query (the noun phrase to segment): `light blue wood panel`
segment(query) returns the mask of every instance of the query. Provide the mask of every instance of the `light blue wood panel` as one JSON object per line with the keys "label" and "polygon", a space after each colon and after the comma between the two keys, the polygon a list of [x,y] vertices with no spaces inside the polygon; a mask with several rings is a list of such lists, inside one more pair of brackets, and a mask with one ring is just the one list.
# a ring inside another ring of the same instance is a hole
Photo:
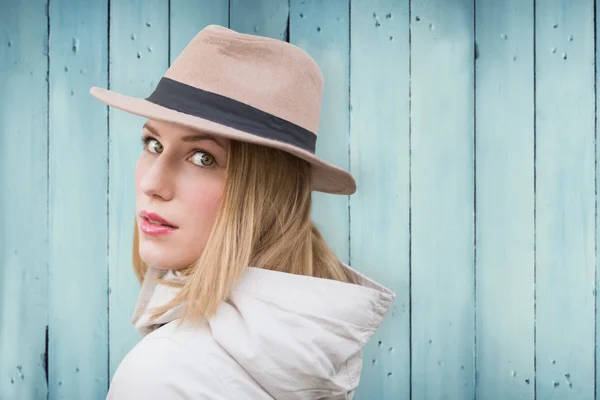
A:
{"label": "light blue wood panel", "polygon": [[478,49],[476,64],[476,224],[476,311],[476,332],[477,398],[493,400],[534,398],[534,135],[534,54],[533,49],[534,27],[533,0],[508,0],[503,2],[478,0],[476,4],[476,33]]}
{"label": "light blue wood panel", "polygon": [[[316,154],[323,159],[349,171],[349,0],[310,0],[304,1],[292,0],[290,8],[290,43],[298,46],[308,52],[318,64],[324,76],[324,90]],[[332,249],[342,261],[349,262],[349,196],[327,194],[316,192],[313,195],[313,206],[312,217]]]}
{"label": "light blue wood panel", "polygon": [[600,7],[596,5],[595,9],[596,11],[595,20],[596,24],[595,29],[596,44],[595,51],[595,63],[596,73],[595,80],[596,102],[595,107],[596,117],[595,121],[596,125],[595,147],[596,153],[596,169],[595,173],[596,185],[596,250],[595,254],[596,264],[595,269],[596,279],[594,291],[596,312],[595,315],[595,360],[596,360],[594,381],[596,390],[595,395],[595,399],[600,399],[600,387],[598,383],[600,368],[600,358],[598,352],[598,344],[600,340],[600,331],[599,326],[600,322],[598,318],[598,309],[600,309],[600,296],[597,294],[600,286],[600,274],[598,270],[598,249],[600,249],[600,236],[598,233],[598,227],[600,223],[598,211],[598,179],[600,176],[600,165],[598,159],[600,152],[600,147],[598,139],[598,130],[600,127],[598,116],[598,105],[600,102],[600,91],[598,91],[598,85],[600,82],[600,71],[598,67],[598,60],[600,48],[600,36],[598,32],[600,21]]}
{"label": "light blue wood panel", "polygon": [[[136,161],[142,149],[140,142],[141,129],[145,119],[110,107],[109,114],[109,250],[110,376],[112,377],[117,366],[128,351],[139,341],[140,337],[131,324],[131,319],[140,287],[133,271],[131,262],[135,211],[135,186],[134,173]],[[168,0],[126,1],[111,1],[110,38],[110,88],[123,94],[145,98],[149,96],[168,67]]]}
{"label": "light blue wood panel", "polygon": [[254,0],[250,1],[244,0],[230,0],[230,27],[239,32],[258,35],[268,37],[284,40],[288,40],[289,8],[289,0]]}
{"label": "light blue wood panel", "polygon": [[363,372],[356,396],[357,400],[382,399],[408,399],[410,390],[409,249],[409,87],[409,1],[381,0],[372,3],[356,0],[351,3],[351,99],[350,124],[351,132],[350,165],[359,189],[350,199],[350,242],[352,266],[386,285],[397,294],[396,302],[387,318],[364,350]]}
{"label": "light blue wood panel", "polygon": [[412,398],[421,400],[434,399],[471,399],[474,394],[474,202],[474,74],[474,17],[473,2],[469,0],[412,1],[411,6],[411,228]]}
{"label": "light blue wood panel", "polygon": [[195,36],[198,32],[208,25],[215,24],[227,27],[229,24],[229,0],[170,0],[170,61],[172,62]]}
{"label": "light blue wood panel", "polygon": [[47,314],[47,153],[47,43],[48,37],[46,7],[45,1],[33,1],[5,0],[0,7],[0,399],[47,399],[45,363],[46,352]]}
{"label": "light blue wood panel", "polygon": [[550,0],[536,3],[536,259],[536,396],[540,399],[574,399],[581,400],[594,398],[595,306],[595,183],[594,30],[594,1]]}
{"label": "light blue wood panel", "polygon": [[83,0],[55,0],[50,3],[50,62],[49,85],[50,89],[49,128],[49,304],[49,399],[105,399],[108,377],[107,210],[107,111],[89,93],[89,87],[96,85],[106,86],[108,65],[107,1],[88,2]]}

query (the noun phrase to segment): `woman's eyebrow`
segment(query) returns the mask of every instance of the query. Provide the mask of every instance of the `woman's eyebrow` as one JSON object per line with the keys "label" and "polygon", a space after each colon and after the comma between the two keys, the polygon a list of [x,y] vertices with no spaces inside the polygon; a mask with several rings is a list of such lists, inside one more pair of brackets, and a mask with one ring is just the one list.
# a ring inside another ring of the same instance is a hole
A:
{"label": "woman's eyebrow", "polygon": [[[186,135],[180,139],[185,142],[190,142],[202,140],[210,140],[214,142],[225,150],[227,150],[225,146],[213,136],[206,134],[198,133],[200,134]],[[157,130],[146,122],[142,128],[149,131],[155,135],[155,136],[160,137],[160,135]]]}

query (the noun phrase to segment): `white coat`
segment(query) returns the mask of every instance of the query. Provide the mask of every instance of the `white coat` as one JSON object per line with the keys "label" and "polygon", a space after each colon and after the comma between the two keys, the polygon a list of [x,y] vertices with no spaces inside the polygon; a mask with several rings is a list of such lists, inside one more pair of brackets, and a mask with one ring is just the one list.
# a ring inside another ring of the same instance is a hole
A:
{"label": "white coat", "polygon": [[359,283],[352,284],[249,267],[228,301],[221,304],[215,316],[198,324],[187,323],[176,326],[184,305],[174,308],[157,320],[149,320],[150,308],[167,303],[179,289],[155,284],[154,278],[181,279],[176,273],[149,267],[141,289],[132,322],[143,338],[124,358],[114,374],[107,398],[111,400],[162,399],[264,400],[352,399],[359,382],[362,365],[362,348],[371,337],[390,308],[395,297],[393,292],[345,265]]}

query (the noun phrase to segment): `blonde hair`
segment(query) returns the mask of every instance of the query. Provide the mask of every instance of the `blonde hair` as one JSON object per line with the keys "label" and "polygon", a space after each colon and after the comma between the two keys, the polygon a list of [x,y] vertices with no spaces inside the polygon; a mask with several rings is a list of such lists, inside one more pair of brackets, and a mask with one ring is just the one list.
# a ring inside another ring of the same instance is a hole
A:
{"label": "blonde hair", "polygon": [[[289,273],[353,283],[340,261],[331,250],[310,218],[311,207],[310,164],[288,153],[279,150],[237,141],[231,141],[227,166],[227,174],[222,202],[218,211],[205,247],[199,259],[191,265],[179,271],[188,278],[182,282],[159,280],[163,284],[182,288],[177,295],[168,303],[154,311],[152,318],[157,318],[173,307],[186,302],[182,320],[189,318],[193,320],[214,315],[221,301],[225,300],[248,266]],[[135,223],[133,250],[133,267],[139,281],[143,281],[147,266],[140,258],[138,250],[138,231]]]}

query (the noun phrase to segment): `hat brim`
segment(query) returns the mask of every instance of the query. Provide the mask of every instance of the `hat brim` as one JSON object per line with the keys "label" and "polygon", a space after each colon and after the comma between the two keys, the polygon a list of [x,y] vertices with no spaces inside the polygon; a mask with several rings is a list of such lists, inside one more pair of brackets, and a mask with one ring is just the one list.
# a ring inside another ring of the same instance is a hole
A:
{"label": "hat brim", "polygon": [[311,164],[311,190],[334,194],[352,194],[356,192],[356,182],[350,173],[332,164],[323,161],[313,154],[289,144],[261,137],[236,129],[202,118],[190,115],[155,104],[145,99],[127,96],[104,88],[92,87],[89,92],[96,98],[107,105],[135,115],[157,120],[179,124],[208,133],[234,140],[242,141],[279,149],[295,155]]}

